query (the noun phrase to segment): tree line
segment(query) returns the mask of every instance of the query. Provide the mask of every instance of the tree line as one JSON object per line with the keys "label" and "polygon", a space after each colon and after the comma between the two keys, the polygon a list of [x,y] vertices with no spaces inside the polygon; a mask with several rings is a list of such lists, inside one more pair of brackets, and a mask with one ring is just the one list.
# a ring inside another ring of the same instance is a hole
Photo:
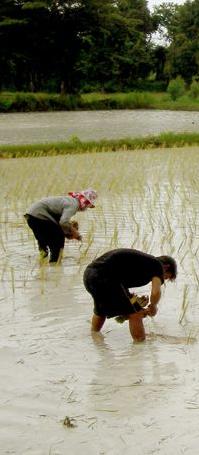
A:
{"label": "tree line", "polygon": [[[188,83],[199,76],[199,0],[187,1],[181,6],[163,3],[151,13],[146,0],[34,0],[1,0],[0,7],[0,90],[33,91],[31,92],[45,91],[63,93],[78,93],[102,90],[109,92],[130,90],[145,87],[151,82],[156,87],[165,85],[173,78],[180,75]],[[163,44],[159,45],[152,37],[158,30],[164,39]]]}

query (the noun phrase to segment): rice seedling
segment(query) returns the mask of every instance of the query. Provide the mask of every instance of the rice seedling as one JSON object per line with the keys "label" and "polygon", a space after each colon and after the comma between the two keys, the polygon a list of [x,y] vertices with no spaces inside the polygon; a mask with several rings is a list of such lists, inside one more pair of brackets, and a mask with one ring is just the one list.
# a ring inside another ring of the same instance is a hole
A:
{"label": "rice seedling", "polygon": [[10,270],[11,276],[11,283],[13,295],[15,292],[15,280],[14,269],[12,266]]}
{"label": "rice seedling", "polygon": [[45,291],[46,275],[45,265],[42,262],[40,269],[39,269],[40,285],[40,289],[41,295],[43,295]]}
{"label": "rice seedling", "polygon": [[[8,276],[11,275],[12,293],[16,292],[16,275],[19,285],[30,288],[34,278],[33,273],[36,261],[39,268],[37,256],[37,245],[22,216],[30,204],[42,196],[53,195],[63,195],[72,189],[80,189],[91,185],[98,191],[99,197],[95,210],[77,215],[83,237],[82,245],[76,242],[66,243],[65,254],[70,251],[77,265],[73,273],[81,273],[86,264],[99,255],[111,248],[124,247],[132,247],[146,251],[155,255],[164,254],[172,254],[178,262],[180,276],[189,276],[190,286],[199,285],[198,264],[198,236],[197,227],[199,223],[198,204],[198,174],[199,168],[197,148],[184,149],[150,150],[140,150],[103,153],[89,153],[70,155],[48,156],[2,160],[0,169],[1,211],[2,228],[0,242],[3,258],[0,268],[1,281],[5,284],[9,283]],[[182,305],[179,304],[179,323],[185,325],[189,299],[189,293],[181,278],[178,291],[182,293]],[[40,293],[44,294],[49,281],[46,265],[40,269]],[[21,276],[15,264],[16,258],[22,268]]]}
{"label": "rice seedling", "polygon": [[181,312],[179,319],[179,323],[182,324],[182,323],[185,318],[187,310],[189,304],[188,299],[188,288],[186,284],[184,287],[183,295],[183,299],[182,303]]}
{"label": "rice seedling", "polygon": [[148,154],[158,147],[162,149],[169,148],[173,148],[189,146],[198,146],[199,142],[199,133],[163,133],[159,135],[133,138],[116,139],[108,140],[104,139],[97,141],[91,141],[83,142],[78,139],[66,142],[56,143],[30,144],[15,146],[17,145],[1,145],[0,150],[0,158],[6,159],[11,158],[15,159],[22,157],[30,159],[30,158],[49,157],[64,155],[86,154],[88,153],[94,155],[97,153],[103,154],[104,153],[127,151],[148,150]]}
{"label": "rice seedling", "polygon": [[83,249],[81,244],[80,260],[84,259],[87,256],[88,252],[92,245],[94,240],[94,227],[93,223],[92,223],[87,235],[87,238],[86,247]]}
{"label": "rice seedling", "polygon": [[6,248],[4,240],[1,234],[0,237],[0,243],[2,250],[2,251],[6,252]]}

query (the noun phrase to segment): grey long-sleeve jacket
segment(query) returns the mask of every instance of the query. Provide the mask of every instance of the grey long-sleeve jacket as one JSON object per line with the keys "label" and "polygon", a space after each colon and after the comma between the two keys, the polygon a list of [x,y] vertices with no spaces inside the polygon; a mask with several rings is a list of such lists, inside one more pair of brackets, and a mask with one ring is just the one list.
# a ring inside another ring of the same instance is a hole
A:
{"label": "grey long-sleeve jacket", "polygon": [[70,220],[72,216],[74,216],[79,209],[79,205],[78,200],[70,196],[56,196],[54,197],[47,197],[40,200],[31,205],[31,207],[27,210],[26,214],[42,220],[50,221],[59,224],[65,234],[70,234],[71,230],[70,225]]}

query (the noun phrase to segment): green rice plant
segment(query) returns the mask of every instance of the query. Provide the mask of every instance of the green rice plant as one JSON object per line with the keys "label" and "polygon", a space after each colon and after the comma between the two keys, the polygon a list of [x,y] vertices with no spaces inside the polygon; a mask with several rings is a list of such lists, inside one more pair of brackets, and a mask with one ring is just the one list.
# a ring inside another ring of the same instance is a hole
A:
{"label": "green rice plant", "polygon": [[10,268],[11,276],[11,283],[13,295],[15,292],[15,283],[14,268],[12,267]]}
{"label": "green rice plant", "polygon": [[183,300],[181,309],[181,313],[179,318],[179,322],[181,325],[186,315],[187,309],[189,305],[188,298],[188,287],[186,284],[184,287],[183,296]]}
{"label": "green rice plant", "polygon": [[46,265],[43,260],[40,264],[39,272],[40,280],[40,292],[42,296],[45,292],[46,275]]}
{"label": "green rice plant", "polygon": [[120,324],[124,323],[126,321],[126,317],[122,315],[118,316],[116,316],[115,319],[116,322]]}
{"label": "green rice plant", "polygon": [[130,138],[114,140],[106,140],[82,142],[81,140],[76,137],[65,143],[50,144],[18,145],[0,145],[0,158],[19,158],[24,157],[29,158],[34,157],[68,155],[93,153],[91,154],[120,151],[119,152],[142,150],[148,150],[149,154],[152,149],[159,148],[183,147],[190,145],[199,145],[199,133],[163,133],[158,136],[149,136],[141,138]]}
{"label": "green rice plant", "polygon": [[1,234],[0,236],[0,244],[3,251],[6,252],[6,248],[4,240]]}
{"label": "green rice plant", "polygon": [[190,330],[187,336],[186,342],[187,346],[188,344],[192,344],[197,341],[198,330]]}
{"label": "green rice plant", "polygon": [[[70,247],[76,265],[71,273],[71,287],[75,278],[91,260],[113,247],[132,247],[156,254],[172,254],[179,264],[179,290],[183,295],[183,304],[179,311],[179,323],[185,325],[188,306],[188,290],[184,290],[183,275],[189,274],[190,287],[198,285],[198,264],[197,260],[198,246],[198,192],[199,188],[198,177],[199,166],[198,157],[198,147],[180,148],[173,149],[169,147],[165,150],[160,148],[147,150],[137,149],[130,151],[119,150],[115,152],[86,153],[24,158],[9,160],[1,160],[0,175],[2,233],[1,231],[3,258],[0,267],[0,275],[3,286],[14,289],[19,276],[14,264],[16,251],[22,268],[25,259],[27,269],[26,273],[20,272],[21,286],[26,286],[26,293],[30,290],[37,274],[38,262],[34,261],[37,254],[37,246],[31,232],[23,220],[23,214],[32,202],[45,195],[64,194],[74,188],[85,188],[89,185],[97,189],[99,196],[95,209],[79,214],[80,231],[85,233],[82,244],[71,242]],[[45,295],[48,287],[49,266],[42,268],[40,282],[41,294]],[[58,287],[59,267],[50,275]],[[14,271],[12,285],[10,281],[11,266]],[[35,266],[36,274],[32,273]],[[190,316],[192,310],[190,305]]]}
{"label": "green rice plant", "polygon": [[116,248],[118,244],[118,228],[116,224],[114,227],[113,236],[111,237],[110,244],[110,248],[114,248],[114,247]]}
{"label": "green rice plant", "polygon": [[82,248],[80,259],[81,260],[85,258],[87,256],[88,252],[92,245],[94,240],[94,228],[93,224],[92,224],[90,229],[87,235],[87,244],[85,248],[83,250]]}

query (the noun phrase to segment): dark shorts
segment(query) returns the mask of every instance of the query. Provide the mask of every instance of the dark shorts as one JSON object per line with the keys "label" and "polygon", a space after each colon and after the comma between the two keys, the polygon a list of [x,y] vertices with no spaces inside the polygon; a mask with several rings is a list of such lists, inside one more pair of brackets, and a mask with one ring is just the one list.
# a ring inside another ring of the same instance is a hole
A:
{"label": "dark shorts", "polygon": [[121,284],[108,278],[107,276],[103,276],[103,274],[98,272],[95,268],[88,266],[85,271],[83,277],[84,285],[87,291],[92,295],[94,302],[94,313],[99,316],[106,316],[107,318],[111,318],[120,315],[126,315],[141,311],[142,309],[138,303],[132,305],[125,290]]}
{"label": "dark shorts", "polygon": [[29,226],[32,230],[36,239],[37,239],[39,248],[40,250],[44,250],[48,247],[57,260],[60,249],[64,247],[65,239],[64,233],[59,225],[50,221],[39,219],[30,215],[25,215],[26,220]]}

